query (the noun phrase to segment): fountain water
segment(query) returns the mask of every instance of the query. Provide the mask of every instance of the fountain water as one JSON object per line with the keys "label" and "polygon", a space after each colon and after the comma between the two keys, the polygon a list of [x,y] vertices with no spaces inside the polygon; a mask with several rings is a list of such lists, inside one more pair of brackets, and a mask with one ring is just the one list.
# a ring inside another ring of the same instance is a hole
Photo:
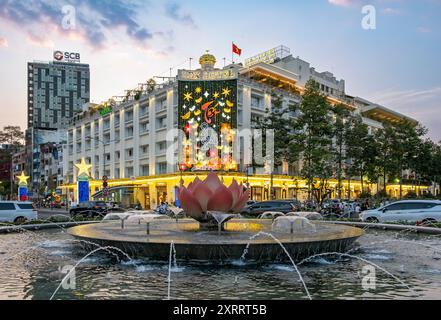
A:
{"label": "fountain water", "polygon": [[[312,298],[307,287],[305,282],[296,264],[286,248],[280,240],[278,239],[273,235],[270,233],[260,232],[250,238],[250,241],[255,239],[260,236],[265,236],[269,237],[277,243],[282,249],[286,255],[289,259],[294,268],[297,273],[302,284],[309,299],[310,300],[312,300]],[[248,243],[241,257],[242,262],[243,261],[245,260],[249,250],[251,243]]]}
{"label": "fountain water", "polygon": [[131,261],[133,262],[133,259],[129,256],[123,251],[118,248],[110,246],[105,246],[107,247],[101,247],[91,251],[82,258],[73,266],[62,280],[54,292],[51,296],[49,300],[53,300],[53,299],[61,287],[67,280],[74,270],[83,262],[89,257],[94,254],[100,251],[114,250],[118,252],[123,255]]}

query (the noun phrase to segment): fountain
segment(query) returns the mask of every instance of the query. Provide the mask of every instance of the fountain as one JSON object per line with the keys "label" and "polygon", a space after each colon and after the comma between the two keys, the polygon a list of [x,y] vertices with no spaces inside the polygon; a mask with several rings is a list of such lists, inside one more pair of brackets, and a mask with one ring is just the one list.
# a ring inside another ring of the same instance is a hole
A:
{"label": "fountain", "polygon": [[[241,257],[245,247],[247,247],[247,260],[260,262],[271,261],[287,261],[288,257],[296,261],[312,255],[327,252],[343,252],[354,243],[356,239],[364,234],[362,229],[312,220],[296,215],[281,216],[274,220],[254,219],[243,219],[238,216],[249,198],[249,190],[235,181],[228,187],[223,184],[215,173],[210,173],[204,182],[196,178],[187,188],[182,185],[179,191],[179,199],[187,219],[164,219],[150,214],[142,215],[131,215],[122,217],[120,222],[114,221],[90,225],[83,225],[69,229],[68,233],[77,238],[95,243],[103,247],[110,246],[119,248],[133,257],[146,257],[152,260],[168,261],[170,253],[170,244],[172,241],[177,260],[220,262],[237,260]],[[257,233],[270,234],[282,244],[283,248],[270,237],[260,238],[253,238]],[[146,222],[146,226],[141,225],[141,221]]]}

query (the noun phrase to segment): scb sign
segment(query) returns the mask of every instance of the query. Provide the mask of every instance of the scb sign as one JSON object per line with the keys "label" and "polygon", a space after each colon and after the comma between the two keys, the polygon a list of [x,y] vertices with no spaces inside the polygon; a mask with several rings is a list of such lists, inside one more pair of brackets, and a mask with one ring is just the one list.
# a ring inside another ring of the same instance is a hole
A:
{"label": "scb sign", "polygon": [[80,61],[80,55],[79,53],[69,52],[58,51],[54,51],[54,59],[55,61],[64,62],[75,62],[79,63]]}

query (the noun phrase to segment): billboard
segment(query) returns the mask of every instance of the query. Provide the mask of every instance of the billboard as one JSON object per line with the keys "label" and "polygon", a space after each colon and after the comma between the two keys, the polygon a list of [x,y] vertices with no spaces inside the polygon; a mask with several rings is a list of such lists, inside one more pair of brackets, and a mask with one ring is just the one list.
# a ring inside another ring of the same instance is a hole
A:
{"label": "billboard", "polygon": [[233,161],[234,137],[237,127],[237,79],[227,78],[223,80],[194,80],[192,76],[191,80],[181,78],[178,82],[178,125],[180,130],[184,135],[185,140],[181,147],[180,158],[180,167],[182,171],[190,170],[195,171],[237,171],[237,164]]}

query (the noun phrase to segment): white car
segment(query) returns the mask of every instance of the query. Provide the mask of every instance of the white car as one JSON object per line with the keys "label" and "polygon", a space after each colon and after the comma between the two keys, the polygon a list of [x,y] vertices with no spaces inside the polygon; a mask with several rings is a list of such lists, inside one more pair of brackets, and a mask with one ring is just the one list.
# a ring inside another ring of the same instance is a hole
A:
{"label": "white car", "polygon": [[433,223],[441,222],[441,201],[437,200],[407,200],[403,201],[398,201],[384,206],[377,209],[365,211],[360,214],[360,217],[363,222],[377,223],[381,222],[408,222],[428,224]]}
{"label": "white car", "polygon": [[30,202],[6,201],[0,201],[0,222],[15,223],[22,223],[27,221],[36,220],[38,216],[37,211],[33,208],[33,204]]}

